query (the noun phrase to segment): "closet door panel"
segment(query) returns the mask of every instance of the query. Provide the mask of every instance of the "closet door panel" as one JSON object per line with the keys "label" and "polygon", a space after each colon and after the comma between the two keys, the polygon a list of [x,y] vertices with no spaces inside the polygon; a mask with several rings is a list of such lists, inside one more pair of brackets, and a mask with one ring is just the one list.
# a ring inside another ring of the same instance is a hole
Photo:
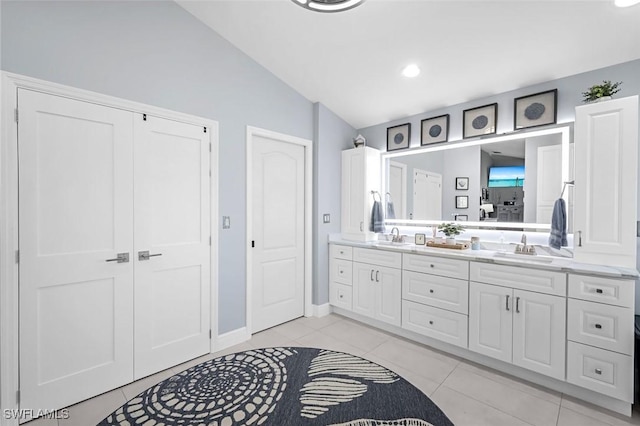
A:
{"label": "closet door panel", "polygon": [[135,202],[135,251],[136,255],[135,278],[135,377],[140,378],[209,352],[210,306],[210,239],[209,136],[202,127],[148,116],[145,122],[140,115],[135,122],[135,176],[134,180]]}
{"label": "closet door panel", "polygon": [[51,95],[21,89],[17,92],[20,117],[18,128],[19,171],[20,269],[20,380],[22,409],[55,408],[63,407],[130,382],[133,378],[133,263],[106,260],[118,258],[118,252],[131,255],[133,246],[133,190],[132,113],[120,110]]}

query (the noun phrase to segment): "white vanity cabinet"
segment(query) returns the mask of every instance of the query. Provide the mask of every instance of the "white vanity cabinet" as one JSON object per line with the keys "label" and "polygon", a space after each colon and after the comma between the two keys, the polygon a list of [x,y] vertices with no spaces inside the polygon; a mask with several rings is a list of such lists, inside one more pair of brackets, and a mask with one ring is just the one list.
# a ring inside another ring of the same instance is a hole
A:
{"label": "white vanity cabinet", "polygon": [[567,382],[628,402],[633,402],[634,308],[634,293],[635,281],[627,279],[613,279],[574,274],[569,274],[568,327]]}
{"label": "white vanity cabinet", "polygon": [[370,228],[374,195],[371,191],[377,191],[376,198],[380,197],[380,151],[369,147],[361,147],[342,151],[341,231],[343,239],[357,241],[371,241],[376,239],[376,235]]}
{"label": "white vanity cabinet", "polygon": [[469,302],[469,350],[510,363],[561,380],[565,379],[566,311],[566,277],[564,273],[499,265],[471,262],[470,269]]}
{"label": "white vanity cabinet", "polygon": [[468,283],[469,265],[468,261],[423,255],[403,254],[402,299],[402,328],[452,344],[466,348],[468,331]]}
{"label": "white vanity cabinet", "polygon": [[353,300],[352,309],[355,313],[397,326],[401,326],[401,281],[402,277],[401,266],[402,262],[400,253],[380,250],[360,248],[354,248],[353,259]]}
{"label": "white vanity cabinet", "polygon": [[638,116],[638,96],[630,97],[576,107],[575,134],[574,142],[575,148],[575,173],[574,246],[574,259],[579,262],[636,268],[636,227]]}

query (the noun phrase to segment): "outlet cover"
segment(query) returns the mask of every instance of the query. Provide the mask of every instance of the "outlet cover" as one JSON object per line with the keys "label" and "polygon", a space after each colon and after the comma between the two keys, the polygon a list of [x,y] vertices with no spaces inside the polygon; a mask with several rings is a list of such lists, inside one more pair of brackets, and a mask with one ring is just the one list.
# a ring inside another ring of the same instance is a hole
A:
{"label": "outlet cover", "polygon": [[323,214],[323,223],[330,223],[330,214]]}
{"label": "outlet cover", "polygon": [[230,216],[223,216],[223,220],[222,227],[224,229],[229,229],[230,227]]}

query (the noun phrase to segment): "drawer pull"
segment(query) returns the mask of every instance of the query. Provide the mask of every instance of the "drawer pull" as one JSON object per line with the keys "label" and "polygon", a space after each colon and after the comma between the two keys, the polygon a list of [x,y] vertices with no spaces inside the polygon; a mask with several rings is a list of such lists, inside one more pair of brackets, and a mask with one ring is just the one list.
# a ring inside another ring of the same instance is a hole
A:
{"label": "drawer pull", "polygon": [[340,270],[339,273],[342,274],[345,272],[342,270]]}
{"label": "drawer pull", "polygon": [[434,293],[434,290],[432,289],[429,290],[430,293]]}
{"label": "drawer pull", "polygon": [[342,295],[339,295],[339,298],[342,299],[344,295],[340,294]]}
{"label": "drawer pull", "polygon": [[430,264],[430,267],[433,268],[436,266],[434,264]]}
{"label": "drawer pull", "polygon": [[602,370],[600,368],[596,368],[595,371],[596,374],[600,375],[602,374]]}
{"label": "drawer pull", "polygon": [[434,321],[433,323],[433,320],[430,320],[429,323],[431,325],[433,325]]}
{"label": "drawer pull", "polygon": [[603,294],[603,290],[598,288],[597,290],[596,288],[596,293],[601,294]]}
{"label": "drawer pull", "polygon": [[600,324],[595,324],[595,328],[598,329],[602,329],[602,325]]}

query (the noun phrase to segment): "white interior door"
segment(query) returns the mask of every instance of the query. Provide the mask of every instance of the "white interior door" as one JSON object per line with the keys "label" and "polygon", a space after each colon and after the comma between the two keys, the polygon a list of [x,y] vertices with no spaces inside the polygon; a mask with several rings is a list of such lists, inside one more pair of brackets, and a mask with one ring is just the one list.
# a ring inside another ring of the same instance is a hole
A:
{"label": "white interior door", "polygon": [[414,182],[413,205],[414,210],[413,215],[413,219],[418,220],[442,220],[442,175],[424,170],[414,169]]}
{"label": "white interior door", "polygon": [[[133,190],[132,113],[121,110],[20,89],[18,95],[20,118],[18,126],[19,172],[20,272],[20,369],[21,409],[61,408],[131,381],[133,377],[133,265],[132,261],[133,235]],[[115,258],[119,252],[131,256],[129,262],[106,261]]]}
{"label": "white interior door", "polygon": [[[395,219],[407,219],[406,215],[407,193],[407,166],[406,164],[390,161],[389,164],[389,195],[393,203],[395,215]],[[390,202],[387,197],[387,202]],[[387,219],[391,219],[388,216]]]}
{"label": "white interior door", "polygon": [[294,319],[304,314],[305,236],[305,147],[272,137],[267,137],[253,134],[252,139],[252,237],[252,295],[252,320],[251,329],[254,333]]}
{"label": "white interior door", "polygon": [[135,375],[137,379],[209,352],[210,344],[210,239],[209,135],[203,127],[152,117],[143,122],[142,115],[136,115],[135,126],[135,227]]}

